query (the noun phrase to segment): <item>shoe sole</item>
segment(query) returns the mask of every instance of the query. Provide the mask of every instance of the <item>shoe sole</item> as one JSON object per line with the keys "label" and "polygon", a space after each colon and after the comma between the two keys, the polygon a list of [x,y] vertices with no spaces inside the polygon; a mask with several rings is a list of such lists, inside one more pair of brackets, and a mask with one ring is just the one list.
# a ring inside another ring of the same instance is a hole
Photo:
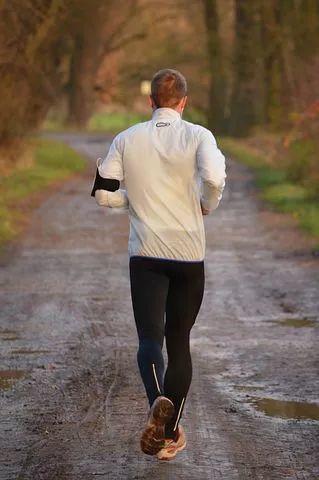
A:
{"label": "shoe sole", "polygon": [[152,407],[149,419],[145,429],[141,436],[140,445],[143,452],[149,455],[155,455],[164,446],[165,436],[165,424],[173,417],[175,410],[174,404],[167,397],[161,396],[156,399]]}
{"label": "shoe sole", "polygon": [[177,453],[181,451],[186,447],[187,443],[186,441],[184,444],[179,447],[176,447],[174,451],[174,453],[168,454],[170,453],[166,453],[165,456],[160,457],[158,456],[156,457],[160,460],[168,461],[171,460],[176,457]]}

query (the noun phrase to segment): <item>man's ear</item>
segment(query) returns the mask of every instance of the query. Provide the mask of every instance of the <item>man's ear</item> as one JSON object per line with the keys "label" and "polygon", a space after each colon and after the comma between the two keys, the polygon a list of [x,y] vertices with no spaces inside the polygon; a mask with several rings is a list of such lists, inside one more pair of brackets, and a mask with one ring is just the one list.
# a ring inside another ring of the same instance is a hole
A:
{"label": "man's ear", "polygon": [[149,104],[151,107],[152,108],[156,108],[156,106],[152,96],[150,95],[149,94],[148,101],[149,99]]}
{"label": "man's ear", "polygon": [[187,100],[187,96],[184,96],[180,101],[178,106],[181,110],[182,111],[184,110]]}
{"label": "man's ear", "polygon": [[158,108],[152,96],[153,95],[149,95],[149,101],[151,108],[156,109]]}

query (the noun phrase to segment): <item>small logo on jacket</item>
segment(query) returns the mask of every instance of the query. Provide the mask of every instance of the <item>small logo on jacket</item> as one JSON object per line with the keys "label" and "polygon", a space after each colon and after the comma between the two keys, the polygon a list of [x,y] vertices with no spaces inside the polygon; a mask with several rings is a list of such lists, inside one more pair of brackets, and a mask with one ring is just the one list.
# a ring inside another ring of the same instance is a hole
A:
{"label": "small logo on jacket", "polygon": [[170,122],[157,122],[156,125],[158,127],[169,126],[170,124]]}

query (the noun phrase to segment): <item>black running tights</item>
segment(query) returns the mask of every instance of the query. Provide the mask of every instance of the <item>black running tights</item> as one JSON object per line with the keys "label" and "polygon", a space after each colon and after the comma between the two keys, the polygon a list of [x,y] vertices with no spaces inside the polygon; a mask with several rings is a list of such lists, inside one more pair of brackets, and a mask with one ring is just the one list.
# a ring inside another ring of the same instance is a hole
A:
{"label": "black running tights", "polygon": [[[142,256],[131,256],[129,264],[132,305],[139,341],[137,356],[138,367],[143,381],[150,407],[158,395],[164,395],[173,401],[175,408],[175,413],[172,419],[165,427],[166,438],[174,438],[184,407],[186,398],[192,379],[192,364],[190,350],[190,331],[194,324],[202,302],[205,280],[204,261],[184,261]],[[162,351],[164,336],[166,341],[168,364],[164,375],[164,362]]]}

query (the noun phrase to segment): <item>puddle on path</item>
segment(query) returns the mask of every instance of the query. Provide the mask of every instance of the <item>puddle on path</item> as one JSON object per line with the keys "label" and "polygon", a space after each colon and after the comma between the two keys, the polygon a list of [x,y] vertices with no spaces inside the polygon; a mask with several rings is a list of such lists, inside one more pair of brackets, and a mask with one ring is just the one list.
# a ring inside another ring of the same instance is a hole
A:
{"label": "puddle on path", "polygon": [[286,401],[267,398],[251,397],[249,401],[257,410],[262,412],[268,416],[278,417],[282,418],[291,419],[319,420],[319,404],[303,402],[291,401]]}
{"label": "puddle on path", "polygon": [[270,320],[271,323],[274,323],[278,325],[292,327],[294,328],[317,327],[319,324],[314,318],[306,317],[297,318],[299,317],[295,318],[287,318],[276,320]]}
{"label": "puddle on path", "polygon": [[14,350],[10,353],[13,355],[20,355],[39,354],[43,354],[50,353],[50,351],[48,350],[36,350],[20,349],[16,349],[18,350]]}
{"label": "puddle on path", "polygon": [[6,341],[10,341],[17,340],[20,338],[17,332],[11,330],[5,329],[4,330],[0,330],[0,340]]}
{"label": "puddle on path", "polygon": [[16,381],[25,377],[26,373],[25,371],[19,370],[0,370],[0,390],[6,390],[11,388]]}

